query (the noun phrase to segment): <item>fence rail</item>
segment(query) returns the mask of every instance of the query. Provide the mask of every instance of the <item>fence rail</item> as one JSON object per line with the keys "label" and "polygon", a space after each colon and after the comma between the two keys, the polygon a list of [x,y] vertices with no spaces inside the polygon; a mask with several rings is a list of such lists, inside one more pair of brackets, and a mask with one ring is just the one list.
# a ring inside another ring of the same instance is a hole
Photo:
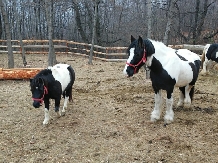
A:
{"label": "fence rail", "polygon": [[[77,42],[73,41],[63,40],[53,40],[56,55],[57,54],[68,54],[81,55],[86,57],[89,56],[91,45],[91,44]],[[104,61],[123,61],[127,59],[126,51],[127,47],[103,47],[98,45],[94,45],[93,57]],[[47,54],[48,52],[49,44],[49,40],[22,40],[23,42],[23,48],[25,52],[25,54]],[[179,49],[183,48],[188,49],[194,51],[202,52],[204,45],[194,45],[184,44],[182,45],[170,45],[168,46],[175,49]],[[11,40],[12,44],[13,51],[15,54],[18,53],[22,53],[22,49],[20,45],[20,41],[18,40]],[[7,40],[0,40],[0,53],[7,53],[7,46],[6,44]]]}
{"label": "fence rail", "polygon": [[[53,40],[56,55],[57,54],[72,54],[85,56],[89,56],[91,45],[91,44],[75,42],[74,41],[60,40]],[[94,45],[93,56],[94,58],[106,61],[122,61],[127,59],[126,51],[127,47],[103,47],[98,45]],[[23,42],[23,48],[25,52],[25,54],[48,54],[49,42],[48,40],[22,40]],[[13,53],[18,54],[22,53],[22,49],[20,45],[20,41],[18,40],[13,40],[11,41],[12,43]],[[6,53],[7,51],[7,46],[6,44],[7,40],[0,40],[0,53]]]}

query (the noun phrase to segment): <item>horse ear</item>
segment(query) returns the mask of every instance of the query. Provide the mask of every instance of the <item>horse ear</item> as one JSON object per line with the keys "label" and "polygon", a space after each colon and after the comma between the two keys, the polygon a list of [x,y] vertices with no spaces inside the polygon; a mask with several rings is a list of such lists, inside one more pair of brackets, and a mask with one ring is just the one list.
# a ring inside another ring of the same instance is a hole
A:
{"label": "horse ear", "polygon": [[140,35],[138,41],[138,45],[140,48],[144,48],[143,41],[142,37]]}
{"label": "horse ear", "polygon": [[131,42],[135,41],[136,40],[131,34]]}

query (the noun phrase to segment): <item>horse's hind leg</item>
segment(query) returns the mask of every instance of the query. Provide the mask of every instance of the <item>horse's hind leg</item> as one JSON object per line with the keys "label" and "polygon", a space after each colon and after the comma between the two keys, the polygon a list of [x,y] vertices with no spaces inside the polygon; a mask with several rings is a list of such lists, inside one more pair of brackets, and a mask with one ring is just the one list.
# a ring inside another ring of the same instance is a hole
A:
{"label": "horse's hind leg", "polygon": [[183,107],[184,103],[185,93],[185,87],[179,87],[180,91],[179,102],[178,100],[177,107]]}
{"label": "horse's hind leg", "polygon": [[162,93],[160,89],[156,94],[155,92],[155,105],[154,109],[151,114],[151,121],[154,122],[157,120],[159,120],[162,112],[162,98],[161,93]]}
{"label": "horse's hind leg", "polygon": [[62,110],[62,114],[65,115],[65,110],[67,107],[68,102],[72,97],[72,86],[68,88],[64,94],[64,105]]}
{"label": "horse's hind leg", "polygon": [[65,115],[65,111],[67,111],[65,109],[67,108],[68,100],[69,100],[69,96],[65,96],[64,99],[64,105],[61,112],[62,112],[62,115]]}
{"label": "horse's hind leg", "polygon": [[185,91],[184,106],[186,108],[190,108],[191,106],[192,97],[194,93],[193,90],[194,92],[194,86],[192,85],[188,85],[185,87]]}

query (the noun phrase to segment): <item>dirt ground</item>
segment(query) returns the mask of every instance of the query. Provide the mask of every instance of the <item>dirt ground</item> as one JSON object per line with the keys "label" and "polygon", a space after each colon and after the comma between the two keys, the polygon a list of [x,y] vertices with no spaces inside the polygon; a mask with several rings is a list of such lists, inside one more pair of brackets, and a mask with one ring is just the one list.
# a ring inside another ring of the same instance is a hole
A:
{"label": "dirt ground", "polygon": [[[200,76],[195,87],[194,103],[191,109],[178,108],[174,107],[175,118],[173,123],[164,127],[164,123],[163,118],[155,123],[150,123],[150,115],[154,105],[154,94],[150,82],[145,79],[145,72],[142,70],[132,78],[127,78],[121,73],[126,62],[105,62],[94,60],[92,65],[87,65],[88,59],[83,57],[68,55],[57,55],[57,60],[72,65],[76,73],[76,79],[73,88],[73,102],[69,103],[65,116],[58,118],[54,111],[53,101],[51,101],[51,109],[50,113],[52,118],[50,122],[46,127],[42,125],[44,115],[43,106],[36,110],[32,105],[31,93],[28,80],[0,80],[0,108],[1,112],[0,117],[0,162],[5,163],[38,163],[43,162],[52,163],[56,162],[79,163],[144,163],[197,163],[204,162],[212,163],[218,162],[218,113],[217,109],[218,105],[218,76],[216,72],[211,72],[205,76]],[[27,60],[31,67],[46,67],[47,63],[47,55],[28,55]],[[0,54],[0,67],[7,67],[7,60],[6,55]],[[22,67],[22,61],[20,55],[15,54],[15,67]],[[178,89],[176,88],[174,94],[174,105],[176,105],[178,98]]]}

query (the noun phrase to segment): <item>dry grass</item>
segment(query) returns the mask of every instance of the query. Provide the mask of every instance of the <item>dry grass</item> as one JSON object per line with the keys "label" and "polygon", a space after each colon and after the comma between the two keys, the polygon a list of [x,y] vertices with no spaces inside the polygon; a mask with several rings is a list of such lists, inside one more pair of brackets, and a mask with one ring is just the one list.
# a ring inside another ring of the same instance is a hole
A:
{"label": "dry grass", "polygon": [[[217,113],[218,77],[214,72],[206,76],[200,76],[196,86],[195,100],[192,109],[187,109],[175,108],[175,121],[164,128],[163,119],[155,123],[149,123],[150,114],[154,104],[154,95],[150,83],[145,80],[145,75],[143,70],[130,79],[123,76],[122,72],[125,63],[110,63],[98,61],[93,61],[93,66],[87,65],[88,59],[67,55],[56,56],[60,62],[65,62],[72,65],[76,73],[76,80],[73,89],[73,102],[69,103],[67,111],[65,116],[58,118],[54,112],[53,107],[53,103],[51,103],[51,113],[52,119],[47,127],[42,125],[43,117],[44,119],[43,107],[36,109],[32,107],[31,93],[29,86],[29,81],[18,80],[0,81],[0,107],[1,111],[0,118],[0,146],[1,150],[0,155],[0,162],[26,162],[31,163],[46,162],[50,163],[57,162],[76,162],[85,163],[90,162],[115,163],[119,162],[123,163],[132,162],[138,163],[147,162],[151,163],[196,162],[218,162],[218,128]],[[27,60],[32,67],[46,67],[47,57],[40,55],[28,55]],[[1,63],[2,68],[7,66],[7,59],[5,55],[0,55]],[[20,56],[16,55],[15,59],[16,67],[21,67],[22,63]],[[178,97],[178,90],[176,89],[174,95],[175,104]]]}

